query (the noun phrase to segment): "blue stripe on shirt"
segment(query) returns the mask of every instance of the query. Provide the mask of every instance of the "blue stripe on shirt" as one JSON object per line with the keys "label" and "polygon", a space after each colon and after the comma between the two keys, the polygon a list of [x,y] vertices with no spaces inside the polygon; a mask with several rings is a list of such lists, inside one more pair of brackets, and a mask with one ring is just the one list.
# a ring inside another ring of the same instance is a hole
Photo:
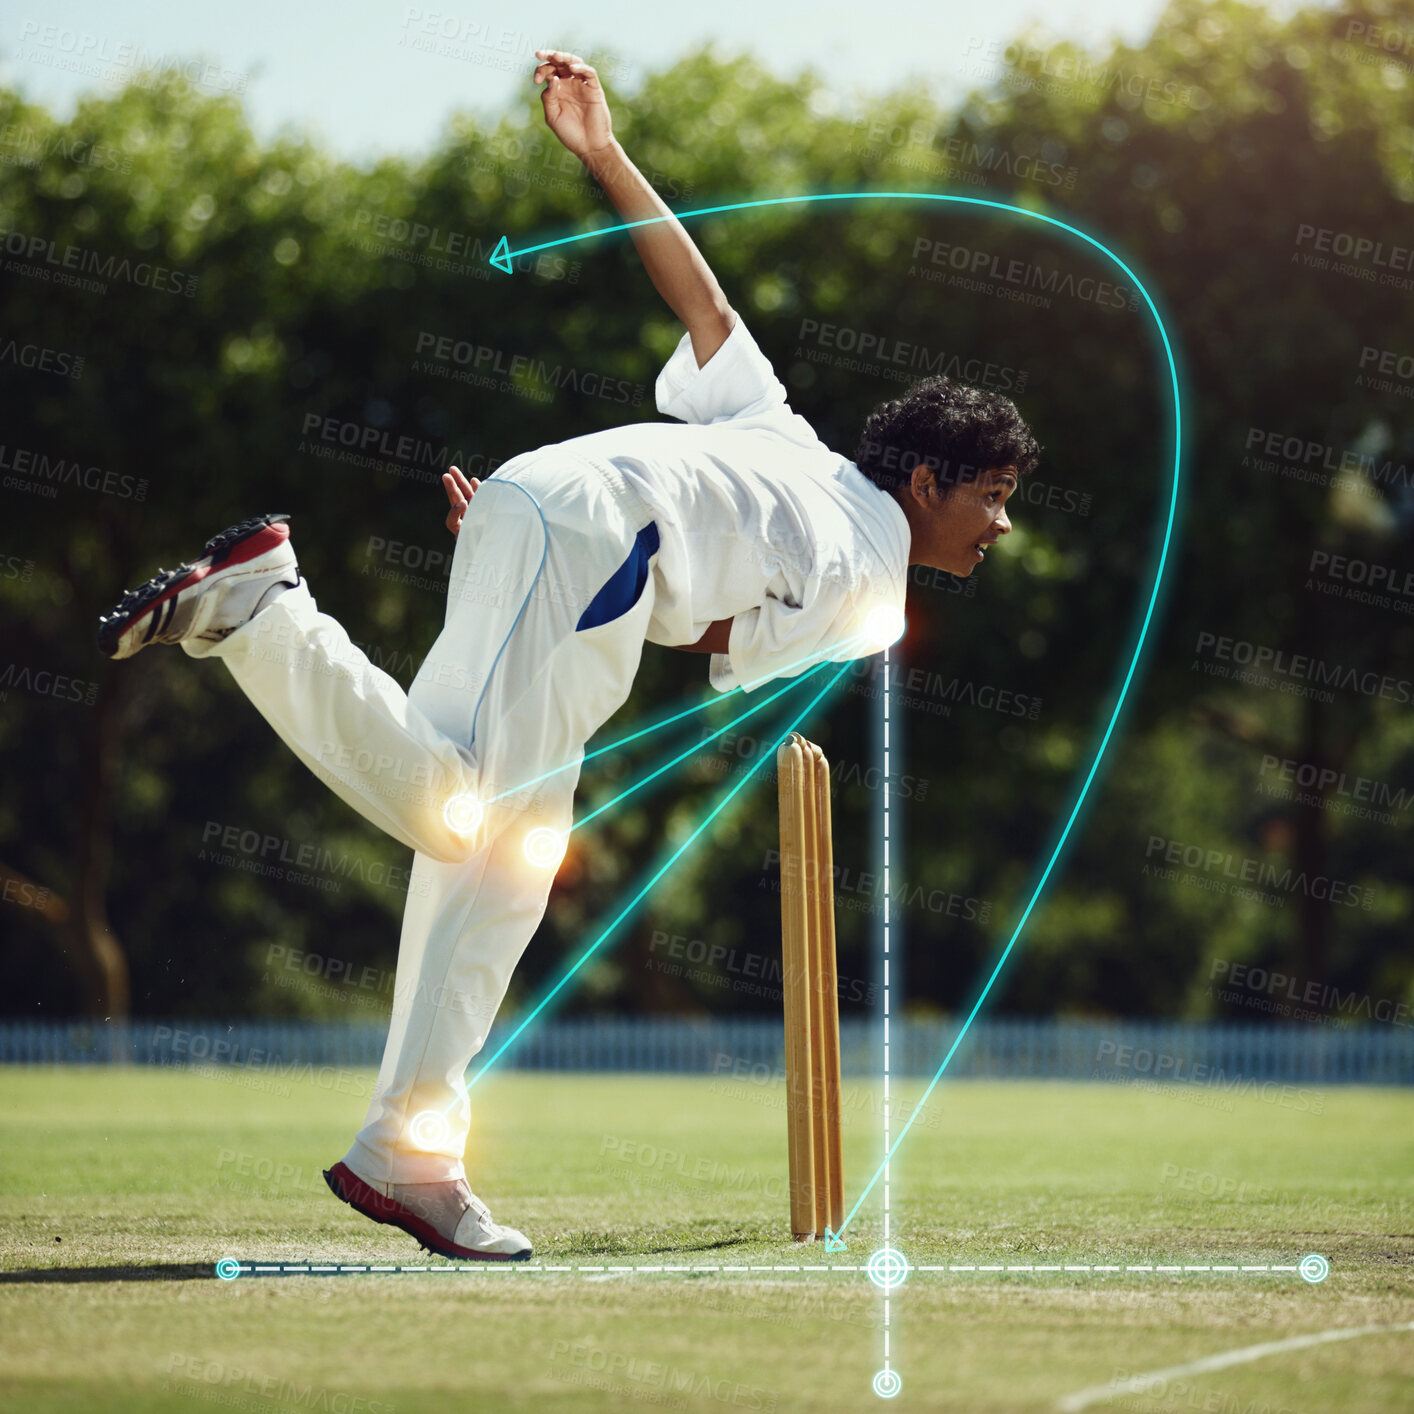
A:
{"label": "blue stripe on shirt", "polygon": [[647,581],[650,559],[660,548],[660,537],[656,523],[651,522],[637,533],[634,545],[625,560],[596,594],[576,624],[577,631],[596,627],[613,621],[629,611],[638,600]]}

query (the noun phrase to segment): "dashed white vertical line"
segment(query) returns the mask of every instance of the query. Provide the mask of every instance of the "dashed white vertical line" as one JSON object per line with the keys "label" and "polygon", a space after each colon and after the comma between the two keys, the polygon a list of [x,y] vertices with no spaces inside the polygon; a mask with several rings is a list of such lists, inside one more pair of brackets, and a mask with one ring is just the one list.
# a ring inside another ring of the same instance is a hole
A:
{"label": "dashed white vertical line", "polygon": [[[891,690],[892,674],[890,648],[884,649],[883,720],[882,743],[883,838],[882,845],[883,921],[883,1142],[885,1159],[883,1176],[884,1242],[885,1250],[891,1246],[891,1178],[889,1156],[891,1145],[890,1105],[891,1035],[890,947],[891,941],[890,767]],[[884,1370],[889,1371],[891,1354],[890,1327],[891,1302],[886,1288],[884,1295],[883,1327],[884,1349]]]}

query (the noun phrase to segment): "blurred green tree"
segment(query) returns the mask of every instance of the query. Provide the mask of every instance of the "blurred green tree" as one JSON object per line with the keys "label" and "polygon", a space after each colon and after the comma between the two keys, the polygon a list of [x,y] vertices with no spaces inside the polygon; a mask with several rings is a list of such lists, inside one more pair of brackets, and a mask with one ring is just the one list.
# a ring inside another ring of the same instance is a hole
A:
{"label": "blurred green tree", "polygon": [[[602,196],[545,132],[534,95],[492,127],[461,117],[426,160],[351,167],[298,138],[256,143],[238,106],[163,78],[87,102],[63,125],[13,92],[0,92],[7,384],[0,575],[9,688],[0,707],[0,850],[11,996],[24,1012],[340,1012],[389,999],[381,981],[355,995],[308,971],[391,967],[408,857],[299,771],[225,674],[166,653],[112,666],[93,649],[93,623],[119,591],[254,509],[288,510],[313,590],[379,664],[407,683],[439,628],[447,552],[439,477],[449,460],[483,475],[519,450],[655,414],[652,380],[680,334],[623,237],[587,240],[493,271],[490,250],[612,223]],[[1399,786],[1414,766],[1410,703],[1356,688],[1324,702],[1204,674],[1199,637],[1228,638],[1399,682],[1414,657],[1410,616],[1308,588],[1314,553],[1409,564],[1411,423],[1408,397],[1356,381],[1364,348],[1409,351],[1409,290],[1312,262],[1313,232],[1335,231],[1404,249],[1414,191],[1414,109],[1409,68],[1362,43],[1371,25],[1414,33],[1414,10],[1357,3],[1280,18],[1228,1],[1175,0],[1145,44],[1097,53],[1021,39],[955,113],[910,88],[855,112],[812,73],[790,83],[708,47],[611,102],[623,143],[675,208],[827,190],[951,191],[1046,211],[1102,238],[1146,279],[1184,359],[1187,501],[1162,623],[1094,803],[1000,1001],[1016,1010],[1208,1015],[1214,960],[1250,960],[1411,1001],[1408,789],[1384,820],[1262,793],[1271,757]],[[1046,448],[999,553],[972,584],[919,574],[896,687],[907,721],[908,855],[899,868],[910,999],[917,1008],[969,1005],[973,977],[1006,934],[1095,744],[1144,600],[1166,501],[1166,377],[1141,302],[1095,251],[1018,218],[922,200],[808,204],[695,220],[690,228],[802,410],[832,447],[852,456],[866,412],[931,361],[955,359],[1014,395]],[[652,965],[664,934],[771,953],[776,934],[769,773],[586,974],[577,1006],[684,1010],[771,1009],[720,969],[675,975]],[[509,1004],[522,1003],[770,735],[756,719],[705,751],[671,789],[644,792],[575,839],[545,925],[519,970]],[[810,725],[846,777],[837,802],[843,972],[868,977],[872,794],[864,779],[875,662],[850,673],[828,721]],[[1155,838],[1359,886],[1371,907],[1341,907],[1293,885],[1279,908],[1146,873]],[[700,660],[649,649],[627,721],[707,692]],[[1339,477],[1297,480],[1267,434],[1351,456]],[[585,806],[606,801],[633,773],[611,759],[585,771]],[[444,337],[471,351],[469,362],[425,356]],[[850,358],[865,334],[893,352]]]}

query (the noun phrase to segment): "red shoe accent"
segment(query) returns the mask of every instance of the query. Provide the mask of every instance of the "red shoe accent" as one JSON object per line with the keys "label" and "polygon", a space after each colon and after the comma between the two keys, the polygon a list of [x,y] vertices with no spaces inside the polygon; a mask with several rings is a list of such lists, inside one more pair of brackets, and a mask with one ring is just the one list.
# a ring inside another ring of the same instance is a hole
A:
{"label": "red shoe accent", "polygon": [[289,525],[283,522],[266,526],[256,533],[237,543],[229,553],[197,567],[191,573],[172,585],[143,608],[144,613],[154,611],[169,599],[217,571],[251,560],[276,548],[290,537]]}
{"label": "red shoe accent", "polygon": [[430,1251],[446,1257],[464,1260],[505,1261],[521,1259],[512,1254],[487,1253],[461,1247],[442,1236],[424,1220],[393,1199],[380,1194],[357,1176],[341,1160],[323,1174],[329,1187],[336,1197],[375,1222],[395,1226],[412,1236]]}

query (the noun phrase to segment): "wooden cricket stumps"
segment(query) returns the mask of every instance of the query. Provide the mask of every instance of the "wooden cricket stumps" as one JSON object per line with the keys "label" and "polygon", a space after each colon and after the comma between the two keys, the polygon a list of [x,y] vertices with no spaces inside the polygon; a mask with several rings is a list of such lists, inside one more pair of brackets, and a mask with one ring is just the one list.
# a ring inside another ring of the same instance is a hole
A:
{"label": "wooden cricket stumps", "polygon": [[844,1218],[840,1088],[840,1054],[829,765],[820,748],[794,732],[777,753],[780,824],[783,983],[791,1226],[794,1239],[802,1243],[838,1230]]}

